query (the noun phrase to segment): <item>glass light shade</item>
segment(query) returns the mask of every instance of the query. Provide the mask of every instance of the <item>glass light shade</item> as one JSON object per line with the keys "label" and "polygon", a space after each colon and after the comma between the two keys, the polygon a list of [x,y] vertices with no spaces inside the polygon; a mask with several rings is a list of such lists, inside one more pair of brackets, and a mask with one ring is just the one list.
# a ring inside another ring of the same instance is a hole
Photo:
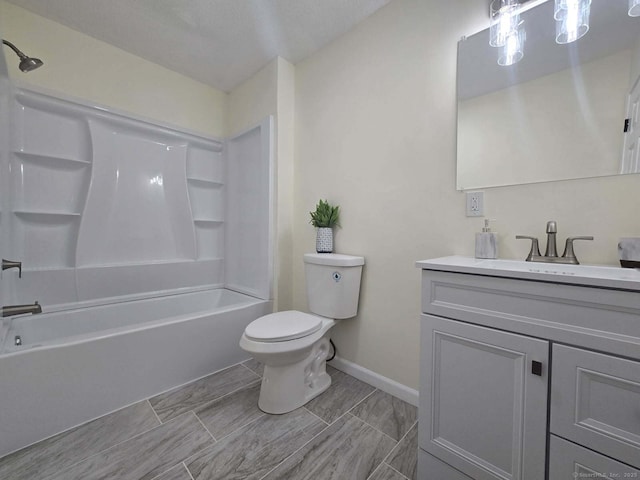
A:
{"label": "glass light shade", "polygon": [[516,31],[520,22],[520,16],[518,12],[519,5],[518,0],[493,0],[490,5],[490,15],[491,19],[490,30],[490,40],[489,42],[492,47],[502,47],[506,44],[507,38],[511,32]]}
{"label": "glass light shade", "polygon": [[630,16],[635,17],[640,16],[640,0],[629,0],[629,8],[628,12]]}
{"label": "glass light shade", "polygon": [[589,18],[590,14],[591,0],[555,0],[555,5],[554,16],[556,20],[556,42],[560,44],[566,44],[577,40],[586,34],[589,29]]}
{"label": "glass light shade", "polygon": [[518,28],[508,34],[504,46],[501,48],[497,63],[501,66],[510,66],[520,61],[524,55],[524,46],[526,39],[526,32],[522,23]]}

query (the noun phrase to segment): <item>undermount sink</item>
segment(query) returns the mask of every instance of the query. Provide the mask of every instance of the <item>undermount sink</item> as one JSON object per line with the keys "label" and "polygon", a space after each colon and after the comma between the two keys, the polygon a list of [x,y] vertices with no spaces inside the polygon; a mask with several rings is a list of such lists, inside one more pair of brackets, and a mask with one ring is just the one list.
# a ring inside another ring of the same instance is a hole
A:
{"label": "undermount sink", "polygon": [[458,256],[450,256],[416,262],[416,266],[422,269],[505,277],[586,285],[609,288],[619,288],[640,291],[640,269],[632,269],[609,266],[535,263],[518,260],[511,260],[493,259],[489,260]]}

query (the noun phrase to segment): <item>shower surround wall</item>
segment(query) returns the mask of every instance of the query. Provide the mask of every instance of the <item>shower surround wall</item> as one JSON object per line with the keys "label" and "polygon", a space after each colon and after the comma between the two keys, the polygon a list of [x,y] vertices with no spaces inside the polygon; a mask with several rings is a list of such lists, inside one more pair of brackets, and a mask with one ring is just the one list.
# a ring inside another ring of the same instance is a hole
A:
{"label": "shower surround wall", "polygon": [[[260,171],[260,151],[245,152],[256,140],[242,141],[252,130],[229,140],[229,152],[224,152],[224,142],[134,119],[104,110],[22,89],[16,91],[13,112],[12,151],[10,161],[11,204],[7,227],[12,234],[8,251],[12,258],[23,261],[23,278],[10,283],[9,298],[17,303],[31,303],[37,299],[47,312],[100,302],[113,297],[120,299],[196,289],[225,286],[225,275],[232,279],[237,289],[264,299],[270,299],[270,236],[268,190],[259,192],[261,197],[250,198],[252,189],[265,184],[256,174],[270,176],[268,164]],[[231,221],[233,237],[226,241],[243,259],[225,259],[225,233],[229,232],[226,208],[240,209],[242,214],[266,215],[266,221],[251,219],[248,229],[244,218]],[[251,256],[259,272],[259,280],[246,273],[247,262],[243,260],[254,247],[259,251]],[[226,185],[225,153],[236,156],[231,173],[235,186]],[[227,194],[233,196],[227,206]]]}

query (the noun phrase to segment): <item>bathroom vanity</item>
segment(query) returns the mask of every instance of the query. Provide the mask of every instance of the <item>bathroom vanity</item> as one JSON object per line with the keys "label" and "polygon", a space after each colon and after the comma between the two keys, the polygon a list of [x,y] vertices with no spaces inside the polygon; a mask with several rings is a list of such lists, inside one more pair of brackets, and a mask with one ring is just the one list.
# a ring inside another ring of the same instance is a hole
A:
{"label": "bathroom vanity", "polygon": [[603,267],[546,264],[504,260],[480,260],[463,257],[448,257],[417,262],[422,271],[421,364],[418,478],[473,479],[556,480],[578,478],[640,478],[640,270]]}

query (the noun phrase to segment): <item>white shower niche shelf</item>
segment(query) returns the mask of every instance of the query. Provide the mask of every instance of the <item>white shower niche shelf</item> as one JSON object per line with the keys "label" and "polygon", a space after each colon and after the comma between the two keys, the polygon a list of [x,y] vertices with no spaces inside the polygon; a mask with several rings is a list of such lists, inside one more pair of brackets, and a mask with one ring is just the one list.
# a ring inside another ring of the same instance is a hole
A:
{"label": "white shower niche shelf", "polygon": [[208,149],[202,144],[199,145],[195,144],[189,148],[187,160],[187,168],[186,177],[190,180],[224,184],[225,173],[224,162],[221,145],[216,148]]}
{"label": "white shower niche shelf", "polygon": [[74,257],[73,244],[77,234],[81,215],[77,213],[44,211],[24,211],[13,210],[15,220],[12,227],[16,244],[14,249],[16,258],[31,258],[31,268],[43,269],[70,268],[74,266]]}
{"label": "white shower niche shelf", "polygon": [[[17,89],[13,107],[14,128],[12,132],[9,177],[11,187],[8,226],[10,240],[5,254],[24,262],[24,277],[15,288],[15,303],[40,300],[43,305],[61,305],[118,295],[142,294],[177,289],[225,286],[227,278],[231,278],[240,291],[255,292],[254,280],[245,281],[248,275],[232,271],[243,266],[243,261],[231,257],[245,253],[235,247],[228,252],[224,245],[241,244],[247,246],[270,237],[271,227],[258,218],[236,219],[227,229],[229,210],[236,214],[260,212],[263,205],[271,206],[271,119],[235,138],[229,140],[233,153],[232,179],[227,178],[228,157],[225,142],[100,108],[24,89]],[[272,268],[266,252],[264,276]],[[258,178],[248,171],[256,168],[266,177]],[[264,299],[269,299],[270,289],[263,290]],[[256,246],[255,250],[264,256],[265,251]],[[271,218],[267,210],[261,213]]]}
{"label": "white shower niche shelf", "polygon": [[223,250],[224,238],[224,222],[220,220],[194,219],[196,238],[196,242],[199,258],[208,260],[222,258],[224,254]]}
{"label": "white shower niche shelf", "polygon": [[195,185],[199,185],[199,184],[203,186],[218,187],[219,187],[225,184],[221,183],[223,182],[206,179],[193,177],[187,177],[187,178],[188,183],[191,183]]}
{"label": "white shower niche shelf", "polygon": [[199,181],[195,182],[188,181],[188,187],[189,197],[191,204],[193,219],[209,219],[218,220],[224,218],[224,191],[223,184],[213,183],[204,183]]}
{"label": "white shower niche shelf", "polygon": [[49,164],[52,166],[58,165],[63,166],[66,164],[78,164],[81,166],[90,165],[90,161],[74,158],[58,156],[45,155],[37,153],[32,153],[24,151],[16,151],[15,153],[16,157],[21,158],[28,161],[29,160],[36,163]]}
{"label": "white shower niche shelf", "polygon": [[16,96],[13,116],[17,127],[12,131],[13,143],[13,150],[22,155],[37,157],[46,162],[60,160],[68,160],[88,163],[91,158],[91,143],[88,128],[87,117],[82,114],[77,105],[25,90],[19,90]]}
{"label": "white shower niche shelf", "polygon": [[58,157],[49,157],[39,154],[26,154],[22,152],[15,152],[11,164],[13,184],[12,189],[12,198],[15,209],[29,211],[58,211],[74,213],[80,211],[82,207],[91,175],[91,163],[87,161]]}
{"label": "white shower niche shelf", "polygon": [[14,210],[14,214],[19,217],[36,219],[39,217],[46,219],[46,217],[80,217],[81,215],[80,213],[66,212],[44,211],[38,211]]}

